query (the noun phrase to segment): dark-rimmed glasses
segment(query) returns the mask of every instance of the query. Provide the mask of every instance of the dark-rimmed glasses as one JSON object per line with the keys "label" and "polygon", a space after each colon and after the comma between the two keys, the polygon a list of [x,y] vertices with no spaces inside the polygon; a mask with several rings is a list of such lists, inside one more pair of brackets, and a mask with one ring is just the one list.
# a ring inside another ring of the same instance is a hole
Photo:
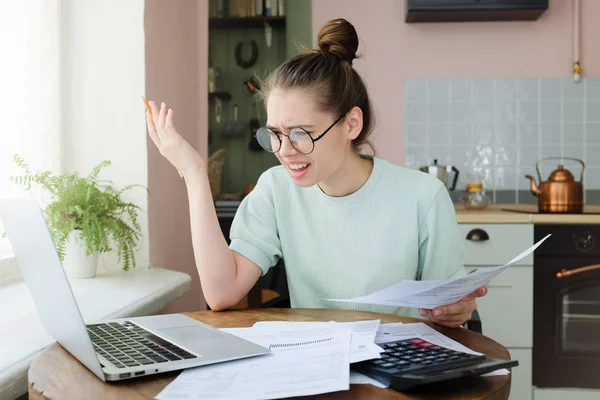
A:
{"label": "dark-rimmed glasses", "polygon": [[303,154],[310,154],[314,149],[314,143],[319,140],[339,122],[346,114],[345,112],[329,126],[322,134],[315,138],[314,138],[305,130],[299,127],[292,128],[287,135],[281,132],[276,132],[266,127],[262,127],[258,129],[255,135],[256,139],[263,149],[271,153],[275,153],[280,150],[282,142],[282,136],[286,136],[294,148],[299,152]]}

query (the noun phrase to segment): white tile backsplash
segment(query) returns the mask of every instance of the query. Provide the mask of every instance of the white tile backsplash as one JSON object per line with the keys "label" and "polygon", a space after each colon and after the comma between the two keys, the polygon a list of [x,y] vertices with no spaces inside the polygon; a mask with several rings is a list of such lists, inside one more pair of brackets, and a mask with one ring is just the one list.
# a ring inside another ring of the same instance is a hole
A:
{"label": "white tile backsplash", "polygon": [[568,157],[575,158],[583,160],[585,157],[584,147],[582,143],[576,144],[571,144],[566,143],[564,144],[562,157]]}
{"label": "white tile backsplash", "polygon": [[584,120],[584,104],[585,104],[583,100],[563,100],[563,121],[570,122],[580,122]]}
{"label": "white tile backsplash", "polygon": [[586,142],[589,143],[600,144],[600,122],[590,122],[586,124],[585,125],[585,130]]}
{"label": "white tile backsplash", "polygon": [[[539,136],[541,143],[550,144],[562,144],[563,131],[563,127],[560,122],[542,122],[540,125]],[[564,124],[565,139],[567,136],[567,132],[570,132],[568,127],[566,123]],[[583,130],[580,139],[580,143],[583,143]]]}
{"label": "white tile backsplash", "polygon": [[600,122],[600,100],[590,100],[586,102],[586,117],[587,121],[598,122]]}
{"label": "white tile backsplash", "polygon": [[428,140],[427,137],[427,124],[422,124],[410,123],[406,125],[406,140],[407,144],[411,144],[426,145]]}
{"label": "white tile backsplash", "polygon": [[540,79],[517,79],[517,98],[523,100],[538,100],[540,96],[539,95]]}
{"label": "white tile backsplash", "polygon": [[[586,84],[574,84],[572,79],[563,79],[562,81],[563,99],[568,100],[583,100],[585,97],[585,90]],[[593,81],[588,81],[589,83]]]}
{"label": "white tile backsplash", "polygon": [[450,105],[450,121],[455,122],[471,122],[471,103],[468,101],[461,101],[459,102],[452,102]]}
{"label": "white tile backsplash", "polygon": [[523,122],[518,124],[518,145],[539,145],[539,132],[540,124],[537,122]]}
{"label": "white tile backsplash", "polygon": [[489,103],[493,103],[494,99],[494,90],[493,79],[474,79],[472,82],[472,101],[478,104]]}
{"label": "white tile backsplash", "polygon": [[[585,189],[600,189],[600,78],[586,78],[578,84],[567,78],[541,78],[523,79],[501,78],[451,79],[415,79],[406,81],[406,165],[414,168],[431,163],[435,159],[442,163],[455,165],[462,173],[457,189],[462,190],[468,179],[479,176],[488,191],[501,190],[529,190],[529,183],[524,174],[533,174],[536,178],[535,163],[543,157],[572,157],[582,159],[586,164]],[[543,178],[547,179],[548,175],[562,160],[546,161]],[[572,173],[578,178],[581,170],[575,165],[565,163],[565,168],[573,168]]]}
{"label": "white tile backsplash", "polygon": [[584,173],[584,182],[586,186],[597,188],[600,188],[600,167],[588,167]]}
{"label": "white tile backsplash", "polygon": [[[585,142],[584,123],[580,122],[564,122],[563,125],[564,144],[584,144]],[[588,143],[592,143],[589,140]]]}
{"label": "white tile backsplash", "polygon": [[450,97],[452,102],[471,101],[471,80],[467,79],[451,79],[450,82]]}
{"label": "white tile backsplash", "polygon": [[587,80],[586,81],[586,98],[589,99],[595,99],[600,100],[600,79],[589,79]]}
{"label": "white tile backsplash", "polygon": [[[473,142],[472,135],[472,130],[470,122],[452,122],[450,125],[450,143],[453,145],[469,145]],[[599,137],[600,140],[600,134]]]}
{"label": "white tile backsplash", "polygon": [[541,122],[553,122],[562,120],[561,105],[561,100],[542,100],[540,106],[540,112],[541,110],[540,118]]}
{"label": "white tile backsplash", "polygon": [[450,80],[446,79],[431,79],[426,81],[427,85],[426,84],[427,89],[426,93],[428,102],[441,102],[447,104],[450,100]]}
{"label": "white tile backsplash", "polygon": [[442,122],[438,123],[432,122],[428,124],[427,134],[429,142],[432,146],[435,145],[448,147],[450,143],[450,122]]}
{"label": "white tile backsplash", "polygon": [[540,98],[546,100],[553,99],[557,99],[557,100],[561,99],[562,93],[562,79],[540,79]]}
{"label": "white tile backsplash", "polygon": [[408,102],[426,102],[426,80],[409,80],[406,84],[406,98]]}
{"label": "white tile backsplash", "polygon": [[539,101],[527,100],[522,100],[518,102],[517,111],[517,120],[524,122],[539,122],[539,112],[540,106]]}

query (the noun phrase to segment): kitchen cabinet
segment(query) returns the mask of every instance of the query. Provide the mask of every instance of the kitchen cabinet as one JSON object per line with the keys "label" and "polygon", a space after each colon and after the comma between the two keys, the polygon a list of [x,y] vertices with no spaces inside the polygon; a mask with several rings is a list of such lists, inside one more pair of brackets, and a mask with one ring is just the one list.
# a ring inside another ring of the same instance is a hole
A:
{"label": "kitchen cabinet", "polygon": [[525,349],[511,348],[509,351],[511,358],[519,361],[519,366],[513,369],[511,380],[511,387],[509,399],[520,400],[529,400],[533,399],[532,374],[532,353],[530,349]]}
{"label": "kitchen cabinet", "polygon": [[[512,358],[519,361],[519,365],[512,370],[512,378],[510,399],[552,400],[557,399],[584,400],[600,398],[600,391],[576,387],[562,388],[539,388],[533,385],[534,349],[534,333],[535,293],[547,293],[549,289],[534,291],[534,285],[539,285],[537,274],[549,266],[560,262],[560,258],[565,256],[564,251],[556,246],[544,244],[540,250],[516,263],[488,283],[488,294],[478,300],[478,311],[482,320],[483,334],[499,342],[507,348]],[[580,248],[585,250],[565,265],[571,268],[595,263],[586,259],[593,252],[591,242],[583,241],[588,230],[594,229],[594,224],[600,224],[600,206],[586,206],[587,214],[543,214],[537,212],[537,205],[493,204],[484,211],[468,210],[458,203],[455,207],[460,234],[463,238],[467,253],[466,268],[469,273],[475,269],[502,265],[547,234],[547,229],[540,230],[540,226],[551,224],[555,226],[552,233],[555,241]],[[550,264],[539,261],[542,254],[549,254]],[[580,229],[580,234],[574,235],[572,229]],[[542,320],[539,313],[535,322]],[[547,334],[553,334],[550,327]]]}
{"label": "kitchen cabinet", "polygon": [[548,8],[548,0],[407,0],[405,22],[449,22],[472,21],[499,21],[522,20],[537,20]]}
{"label": "kitchen cabinet", "polygon": [[[532,400],[532,361],[533,313],[533,258],[530,254],[488,282],[488,294],[478,300],[478,311],[482,322],[483,334],[498,342],[507,348],[512,358],[519,361],[519,365],[511,370],[512,378],[510,399]],[[532,224],[523,224],[459,223],[459,231],[465,241],[466,255],[466,271],[471,272],[477,269],[502,265],[533,244],[534,232]]]}
{"label": "kitchen cabinet", "polygon": [[[534,233],[532,224],[460,224],[459,229],[462,236],[465,240],[465,245],[467,254],[466,265],[494,266],[503,265],[511,259],[533,244]],[[533,255],[530,254],[513,265],[533,265]]]}
{"label": "kitchen cabinet", "polygon": [[[482,298],[478,299],[478,311],[482,320],[484,334],[508,348],[532,348],[533,328],[532,324],[533,318],[533,268],[529,266],[513,266],[491,280],[487,285],[488,291],[487,295]],[[468,273],[478,268],[474,266],[467,266]]]}

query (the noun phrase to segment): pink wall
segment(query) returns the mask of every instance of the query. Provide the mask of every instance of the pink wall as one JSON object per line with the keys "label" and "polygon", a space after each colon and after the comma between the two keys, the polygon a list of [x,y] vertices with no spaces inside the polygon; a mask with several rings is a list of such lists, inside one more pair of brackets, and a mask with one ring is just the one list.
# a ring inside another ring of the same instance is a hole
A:
{"label": "pink wall", "polygon": [[[573,55],[573,0],[550,0],[550,7],[538,21],[513,22],[410,24],[404,22],[405,0],[378,0],[376,4],[362,0],[330,0],[325,1],[312,1],[314,39],[316,43],[318,30],[329,19],[342,17],[353,23],[357,30],[360,41],[359,51],[365,58],[355,62],[356,68],[365,79],[376,110],[377,125],[373,140],[379,156],[400,164],[404,163],[405,152],[404,147],[404,83],[408,78],[460,77],[570,77]],[[600,35],[600,0],[581,0],[581,34],[580,57],[587,76],[600,76],[600,53],[597,42]]]}
{"label": "pink wall", "polygon": [[[166,102],[175,112],[175,120],[179,133],[206,157],[207,151],[208,81],[208,2],[192,0],[166,1],[159,0],[145,0],[146,73],[146,96],[151,100]],[[192,288],[187,294],[167,307],[163,312],[180,312],[206,309],[192,250],[186,186],[170,163],[160,155],[153,143],[148,139],[149,226],[150,260],[151,265],[185,272],[192,277]]]}

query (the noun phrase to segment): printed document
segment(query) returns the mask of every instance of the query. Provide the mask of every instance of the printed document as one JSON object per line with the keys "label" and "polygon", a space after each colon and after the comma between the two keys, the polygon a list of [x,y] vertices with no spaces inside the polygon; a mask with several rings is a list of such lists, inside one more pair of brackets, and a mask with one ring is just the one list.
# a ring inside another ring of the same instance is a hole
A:
{"label": "printed document", "polygon": [[485,285],[493,278],[501,273],[513,264],[530,254],[546,240],[551,235],[548,235],[502,266],[481,268],[472,273],[462,277],[453,279],[416,281],[404,280],[398,283],[368,295],[349,299],[325,299],[328,300],[342,302],[385,305],[399,307],[424,308],[429,309],[457,302],[480,287]]}
{"label": "printed document", "polygon": [[245,359],[198,367],[185,370],[156,397],[160,400],[181,399],[191,400],[199,399],[271,399],[313,395],[344,390],[349,390],[349,365],[350,331],[325,327],[314,329],[277,331],[252,327],[254,328],[234,328],[222,330],[266,347],[272,350],[270,354]]}
{"label": "printed document", "polygon": [[366,320],[354,322],[337,322],[333,321],[325,322],[318,322],[272,321],[259,321],[252,326],[258,328],[299,330],[320,327],[324,327],[347,330],[351,332],[350,353],[350,363],[354,363],[371,359],[378,359],[383,349],[374,343],[374,340],[380,325],[380,320]]}

